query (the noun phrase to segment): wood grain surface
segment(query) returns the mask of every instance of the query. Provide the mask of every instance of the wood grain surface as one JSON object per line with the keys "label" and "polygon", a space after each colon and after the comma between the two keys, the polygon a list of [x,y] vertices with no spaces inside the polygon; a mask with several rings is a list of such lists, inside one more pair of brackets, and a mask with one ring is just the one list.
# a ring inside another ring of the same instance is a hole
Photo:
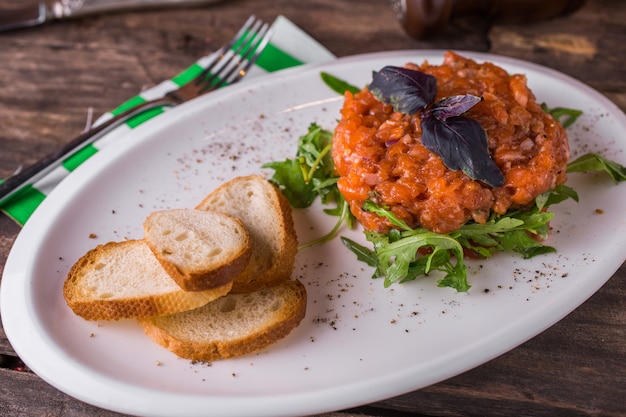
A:
{"label": "wood grain surface", "polygon": [[[395,19],[388,2],[379,0],[264,0],[223,1],[201,7],[117,13],[56,22],[31,29],[0,34],[0,179],[8,176],[22,164],[29,165],[71,139],[84,128],[90,111],[99,116],[144,89],[172,76],[231,37],[234,31],[252,13],[270,22],[282,13],[338,56],[399,49],[447,49],[481,51],[528,60],[568,74],[591,86],[626,110],[626,2],[619,0],[592,0],[572,15],[526,24],[493,21],[485,16],[462,16],[453,20],[440,32],[420,41],[408,37]],[[604,287],[559,323],[513,350],[468,372],[421,390],[351,410],[339,410],[324,417],[371,416],[626,416],[626,266],[622,266]],[[32,372],[11,369],[18,364],[15,353],[0,327],[0,417],[87,416],[109,417],[119,415],[81,402],[53,388]],[[0,274],[20,227],[4,215],[0,215]],[[14,7],[21,2],[0,0],[0,7]]]}

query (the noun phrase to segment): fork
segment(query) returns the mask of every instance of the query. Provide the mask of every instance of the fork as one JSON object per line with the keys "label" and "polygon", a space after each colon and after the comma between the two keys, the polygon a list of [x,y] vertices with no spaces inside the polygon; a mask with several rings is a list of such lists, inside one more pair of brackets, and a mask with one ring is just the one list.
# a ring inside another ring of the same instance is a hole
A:
{"label": "fork", "polygon": [[173,107],[229,84],[235,83],[241,80],[248,72],[266,46],[272,34],[269,24],[263,22],[252,15],[245,23],[230,42],[208,56],[208,66],[192,80],[176,89],[166,93],[163,97],[147,101],[120,113],[106,121],[82,133],[53,154],[47,156],[25,169],[13,175],[0,184],[0,204],[6,201],[28,185],[33,183],[47,175],[81,147],[94,142],[115,128],[131,118],[148,110],[160,107]]}

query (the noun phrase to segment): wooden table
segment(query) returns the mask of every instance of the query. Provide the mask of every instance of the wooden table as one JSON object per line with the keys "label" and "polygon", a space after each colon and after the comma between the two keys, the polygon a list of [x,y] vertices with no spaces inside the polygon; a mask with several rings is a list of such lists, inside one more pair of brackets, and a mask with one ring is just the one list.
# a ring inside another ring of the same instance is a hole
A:
{"label": "wooden table", "polygon": [[[83,129],[90,106],[97,115],[112,109],[141,90],[174,75],[212,47],[222,44],[251,12],[269,21],[282,13],[339,56],[398,49],[448,49],[482,51],[524,59],[562,71],[600,91],[624,110],[626,106],[626,3],[621,0],[593,0],[573,15],[524,25],[492,22],[484,16],[460,17],[429,39],[418,41],[407,36],[396,21],[387,2],[376,0],[317,0],[260,2],[252,0],[240,0],[193,8],[120,13],[55,23],[28,30],[0,34],[0,177],[8,177],[20,163],[29,164],[50,153]],[[360,413],[371,416],[409,415],[443,416],[626,416],[626,265],[622,267],[603,288],[561,322],[517,348],[471,371],[421,390],[356,409],[338,412],[337,417]],[[3,366],[0,370],[0,416],[111,416],[119,414],[89,406],[54,389],[32,372],[9,369],[15,352],[0,328],[0,352]],[[20,227],[4,215],[0,215],[0,273]],[[9,0],[0,0],[0,7],[16,3]]]}

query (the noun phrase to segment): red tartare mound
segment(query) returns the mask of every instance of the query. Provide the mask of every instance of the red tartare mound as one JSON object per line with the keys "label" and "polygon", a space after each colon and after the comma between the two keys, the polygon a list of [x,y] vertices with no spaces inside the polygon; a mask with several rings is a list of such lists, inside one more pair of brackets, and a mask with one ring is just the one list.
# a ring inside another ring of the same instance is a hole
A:
{"label": "red tartare mound", "polygon": [[352,212],[365,229],[385,233],[391,226],[387,220],[373,213],[363,211],[361,207],[367,199],[390,208],[393,213],[412,227],[422,227],[438,233],[447,233],[457,229],[470,220],[483,224],[493,212],[503,214],[512,209],[522,209],[533,204],[537,196],[565,182],[569,150],[567,135],[561,125],[543,110],[528,86],[525,75],[507,73],[504,69],[489,62],[479,63],[448,51],[442,65],[407,64],[406,67],[437,77],[438,98],[466,94],[483,97],[465,116],[478,121],[487,134],[490,155],[505,176],[505,185],[494,188],[472,179],[462,172],[449,170],[439,156],[426,149],[421,142],[421,127],[419,115],[403,115],[380,101],[366,88],[356,94],[346,93],[340,121],[334,132],[332,154],[340,179],[337,186],[349,204]]}

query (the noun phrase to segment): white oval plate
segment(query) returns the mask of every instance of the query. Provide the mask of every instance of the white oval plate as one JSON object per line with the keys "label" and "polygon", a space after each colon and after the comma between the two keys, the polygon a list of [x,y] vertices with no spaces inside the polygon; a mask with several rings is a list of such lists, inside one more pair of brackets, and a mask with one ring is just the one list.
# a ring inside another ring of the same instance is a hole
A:
{"label": "white oval plate", "polygon": [[[71,265],[90,248],[107,241],[141,237],[143,218],[156,209],[193,206],[223,182],[236,176],[262,172],[261,164],[294,156],[297,140],[312,121],[333,129],[342,100],[319,79],[322,69],[355,85],[366,85],[374,69],[411,62],[441,62],[443,51],[399,51],[340,59],[330,64],[301,68],[235,85],[180,106],[129,133],[118,146],[110,146],[93,157],[50,194],[18,236],[5,267],[2,283],[1,311],[6,334],[18,354],[34,372],[60,390],[96,406],[125,413],[150,416],[289,416],[314,414],[368,403],[415,390],[464,372],[508,351],[557,322],[599,289],[622,264],[626,250],[626,206],[622,203],[626,184],[616,186],[605,175],[575,174],[567,182],[580,193],[581,202],[568,201],[556,206],[551,243],[559,252],[525,261],[515,254],[500,254],[489,261],[469,262],[469,279],[473,287],[467,295],[437,287],[433,277],[385,289],[381,280],[370,280],[372,271],[336,240],[324,246],[299,253],[294,274],[306,284],[309,297],[307,316],[298,328],[285,339],[258,354],[206,364],[180,359],[147,338],[133,319],[116,322],[87,322],[75,316],[62,299],[62,284]],[[606,98],[583,84],[550,69],[512,59],[468,52],[466,56],[494,62],[512,72],[525,74],[540,102],[584,110],[584,114],[569,132],[573,156],[597,150],[623,164],[626,160],[623,136],[626,126],[624,114]],[[301,243],[325,233],[335,222],[317,206],[294,213]],[[365,243],[361,231],[342,231],[344,235]]]}

